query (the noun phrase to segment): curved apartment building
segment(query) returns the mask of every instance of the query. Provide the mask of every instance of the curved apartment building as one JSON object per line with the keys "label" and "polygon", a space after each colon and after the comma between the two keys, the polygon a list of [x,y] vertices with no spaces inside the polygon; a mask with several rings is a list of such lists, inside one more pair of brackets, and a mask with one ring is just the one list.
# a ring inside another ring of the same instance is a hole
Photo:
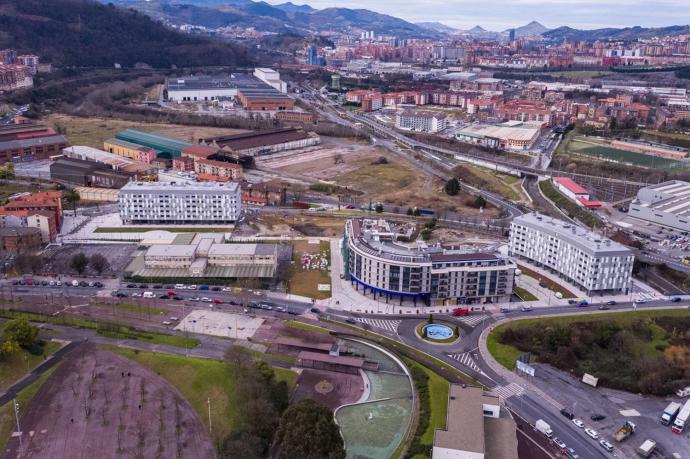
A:
{"label": "curved apartment building", "polygon": [[444,248],[439,246],[422,246],[408,247],[395,242],[396,237],[385,220],[349,220],[346,224],[343,246],[344,275],[358,290],[388,299],[412,299],[415,303],[419,300],[428,305],[447,305],[509,302],[512,291],[516,265],[508,258],[489,253],[471,252]]}

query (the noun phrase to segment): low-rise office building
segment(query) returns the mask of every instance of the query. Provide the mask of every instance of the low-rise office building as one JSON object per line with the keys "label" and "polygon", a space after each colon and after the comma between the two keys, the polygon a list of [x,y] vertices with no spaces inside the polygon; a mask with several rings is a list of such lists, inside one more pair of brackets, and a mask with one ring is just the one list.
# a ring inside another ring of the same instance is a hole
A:
{"label": "low-rise office building", "polygon": [[678,229],[684,231],[690,231],[690,183],[674,180],[642,188],[638,192],[636,197],[629,206],[629,216],[645,221],[654,223],[663,226]]}
{"label": "low-rise office building", "polygon": [[217,233],[189,233],[176,236],[171,244],[164,241],[152,244],[144,253],[138,252],[126,270],[126,276],[135,276],[161,278],[203,277],[208,278],[253,278],[268,279],[274,277],[278,264],[278,246],[274,244],[262,244],[224,243],[224,235]]}
{"label": "low-rise office building", "polygon": [[242,206],[241,201],[241,191],[238,183],[230,182],[223,183],[207,182],[130,182],[120,190],[119,197],[120,216],[124,224],[234,224],[240,215]]}
{"label": "low-rise office building", "polygon": [[518,459],[518,445],[515,421],[509,417],[500,417],[500,410],[499,397],[489,393],[484,392],[482,388],[450,384],[446,428],[435,430],[432,453],[432,459]]}
{"label": "low-rise office building", "polygon": [[418,299],[428,305],[451,305],[508,302],[512,293],[516,265],[508,258],[495,254],[449,249],[438,246],[428,247],[424,245],[406,246],[396,242],[394,233],[386,220],[365,220],[347,220],[343,245],[343,254],[345,278],[353,283],[357,289],[362,288],[365,294],[369,291],[376,297],[398,298],[402,304],[403,298],[411,298],[416,303]]}
{"label": "low-rise office building", "polygon": [[509,254],[515,258],[527,260],[556,274],[589,294],[598,293],[628,293],[631,285],[634,255],[631,249],[609,239],[572,224],[536,213],[530,213],[515,218],[511,224]]}
{"label": "low-rise office building", "polygon": [[413,110],[403,110],[397,112],[395,126],[400,129],[416,131],[434,133],[444,130],[447,126],[447,119],[446,115],[437,112]]}

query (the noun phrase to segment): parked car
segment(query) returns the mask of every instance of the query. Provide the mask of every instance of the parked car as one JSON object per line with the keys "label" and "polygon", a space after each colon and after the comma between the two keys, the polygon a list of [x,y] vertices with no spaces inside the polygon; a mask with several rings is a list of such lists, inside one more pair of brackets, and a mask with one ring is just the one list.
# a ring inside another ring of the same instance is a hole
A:
{"label": "parked car", "polygon": [[202,290],[204,291],[209,290],[209,286],[207,285],[200,285],[199,287],[198,285],[198,290]]}
{"label": "parked car", "polygon": [[153,286],[153,289],[162,289],[162,285],[158,284],[157,284]]}
{"label": "parked car", "polygon": [[197,286],[193,284],[194,285],[191,285],[187,286],[187,289],[190,290],[197,290]]}
{"label": "parked car", "polygon": [[522,306],[520,310],[523,312],[529,312],[533,310],[532,306],[524,305],[526,306]]}
{"label": "parked car", "polygon": [[567,448],[566,452],[567,456],[571,459],[579,459],[579,455],[577,454],[573,448]]}
{"label": "parked car", "polygon": [[605,304],[606,305],[602,305],[597,309],[602,310],[610,310],[610,307],[609,306]]}
{"label": "parked car", "polygon": [[127,297],[127,294],[123,292],[117,292],[115,296],[119,298],[122,298]]}
{"label": "parked car", "polygon": [[610,452],[614,451],[613,450],[613,445],[607,441],[603,439],[598,443],[607,451]]}
{"label": "parked car", "polygon": [[679,302],[683,300],[681,299],[683,298],[675,296],[677,297],[671,297],[671,302]]}
{"label": "parked car", "polygon": [[172,298],[175,300],[179,301],[185,299],[182,296],[176,295]]}
{"label": "parked car", "polygon": [[560,410],[560,413],[565,417],[570,420],[573,420],[574,418],[574,413],[568,409],[566,408],[564,408]]}
{"label": "parked car", "polygon": [[204,302],[208,302],[209,303],[213,301],[210,298],[206,297],[202,297],[200,301]]}
{"label": "parked car", "polygon": [[593,421],[600,421],[606,419],[606,416],[602,414],[597,413],[590,415],[590,419]]}
{"label": "parked car", "polygon": [[189,298],[189,301],[193,301],[197,302],[201,300],[201,298],[197,296],[196,296]]}
{"label": "parked car", "polygon": [[213,303],[216,304],[222,304],[223,302],[222,300],[215,298],[217,299],[213,299]]}
{"label": "parked car", "polygon": [[167,294],[163,294],[159,296],[159,299],[163,299],[165,300],[170,299],[170,295],[169,297]]}
{"label": "parked car", "polygon": [[313,308],[310,308],[310,312],[318,314],[321,313],[320,309],[315,307],[311,307]]}
{"label": "parked car", "polygon": [[148,289],[148,285],[146,284],[141,284],[137,287],[143,289]]}
{"label": "parked car", "polygon": [[215,286],[210,289],[213,291],[221,291],[221,287]]}
{"label": "parked car", "polygon": [[598,433],[594,430],[590,428],[585,428],[585,430],[584,430],[587,435],[593,439],[598,439]]}
{"label": "parked car", "polygon": [[454,308],[452,312],[453,316],[466,316],[470,314],[470,310],[466,308]]}
{"label": "parked car", "polygon": [[578,427],[580,428],[584,428],[584,424],[581,420],[577,419],[572,419],[572,423]]}
{"label": "parked car", "polygon": [[616,305],[617,303],[617,302],[613,300],[606,302],[606,305],[611,306]]}
{"label": "parked car", "polygon": [[42,280],[44,281],[41,281],[41,285],[43,286],[47,286],[48,284],[48,282],[46,280]]}
{"label": "parked car", "polygon": [[172,296],[170,297],[175,296],[177,295],[177,294],[175,290],[168,290],[167,293],[167,295]]}
{"label": "parked car", "polygon": [[104,286],[101,282],[97,281],[95,282],[94,283],[95,287],[102,288]]}
{"label": "parked car", "polygon": [[80,281],[79,284],[79,286],[83,287],[87,287],[90,285],[85,281]]}
{"label": "parked car", "polygon": [[175,284],[174,288],[178,290],[183,290],[185,289],[185,285],[183,284]]}
{"label": "parked car", "polygon": [[131,284],[127,284],[126,287],[129,288],[137,288],[137,285],[135,284],[129,283]]}
{"label": "parked car", "polygon": [[566,448],[566,444],[561,440],[557,437],[554,437],[552,440],[559,448],[564,449]]}
{"label": "parked car", "polygon": [[135,297],[142,297],[142,293],[138,292],[135,292],[130,296]]}

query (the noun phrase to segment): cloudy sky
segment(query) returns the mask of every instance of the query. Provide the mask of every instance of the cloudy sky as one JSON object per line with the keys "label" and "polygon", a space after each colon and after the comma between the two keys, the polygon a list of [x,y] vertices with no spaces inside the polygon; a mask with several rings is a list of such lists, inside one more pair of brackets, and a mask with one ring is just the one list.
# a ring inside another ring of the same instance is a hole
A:
{"label": "cloudy sky", "polygon": [[[563,25],[586,29],[606,27],[622,27],[638,25],[650,27],[684,24],[690,24],[690,0],[339,0],[291,0],[297,4],[307,3],[315,8],[339,7],[356,8],[364,8],[391,15],[413,22],[426,21],[438,21],[453,27],[466,29],[478,25],[491,30],[500,30],[525,24],[535,19],[551,29]],[[266,0],[270,3],[281,3],[288,0]]]}

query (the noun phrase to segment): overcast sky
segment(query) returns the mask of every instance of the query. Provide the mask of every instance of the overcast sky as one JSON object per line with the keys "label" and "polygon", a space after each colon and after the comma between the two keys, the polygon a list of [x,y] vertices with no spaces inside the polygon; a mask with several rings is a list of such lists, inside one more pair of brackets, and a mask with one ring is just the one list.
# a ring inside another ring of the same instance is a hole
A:
{"label": "overcast sky", "polygon": [[[310,0],[306,1],[292,0],[296,4],[308,4],[317,9],[332,7],[363,8],[395,16],[412,22],[429,21],[438,21],[455,28],[466,29],[479,25],[490,30],[500,30],[523,25],[533,20],[539,21],[547,27],[554,28],[563,25],[585,29],[608,27],[624,27],[638,25],[648,27],[690,24],[690,0],[340,0]],[[265,0],[273,4],[282,3],[288,0]]]}

